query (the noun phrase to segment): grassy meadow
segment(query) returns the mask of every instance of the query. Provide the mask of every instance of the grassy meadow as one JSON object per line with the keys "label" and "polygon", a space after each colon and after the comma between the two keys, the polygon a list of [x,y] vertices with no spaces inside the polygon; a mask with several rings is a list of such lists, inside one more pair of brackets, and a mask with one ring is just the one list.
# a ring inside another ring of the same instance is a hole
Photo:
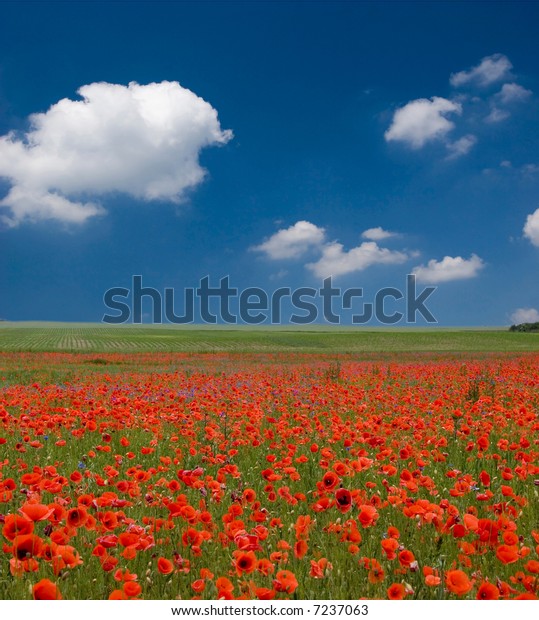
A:
{"label": "grassy meadow", "polygon": [[96,324],[18,323],[2,322],[0,326],[0,351],[114,352],[132,353],[139,352],[235,352],[268,353],[289,352],[355,354],[414,352],[522,352],[539,350],[539,334],[513,333],[504,328],[364,328],[313,326],[301,328],[272,326],[268,327],[188,326],[181,327],[162,325],[134,325],[108,326]]}

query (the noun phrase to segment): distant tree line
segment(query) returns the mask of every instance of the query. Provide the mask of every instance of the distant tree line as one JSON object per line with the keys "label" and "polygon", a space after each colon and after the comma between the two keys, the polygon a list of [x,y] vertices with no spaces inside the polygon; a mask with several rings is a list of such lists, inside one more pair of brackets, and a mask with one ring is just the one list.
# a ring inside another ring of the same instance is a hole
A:
{"label": "distant tree line", "polygon": [[508,329],[513,332],[539,332],[539,322],[532,323],[524,323],[516,325],[513,325]]}

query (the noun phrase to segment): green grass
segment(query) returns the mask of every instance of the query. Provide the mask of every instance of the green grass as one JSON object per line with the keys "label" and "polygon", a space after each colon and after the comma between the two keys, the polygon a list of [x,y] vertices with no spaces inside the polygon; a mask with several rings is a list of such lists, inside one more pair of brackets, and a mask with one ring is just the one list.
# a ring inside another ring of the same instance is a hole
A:
{"label": "green grass", "polygon": [[32,323],[7,323],[0,323],[0,351],[52,351],[98,353],[165,352],[248,352],[275,353],[280,352],[331,353],[436,352],[516,352],[539,351],[539,334],[514,333],[501,328],[482,329],[458,328],[362,328],[315,326],[300,328],[275,326],[265,327],[189,326],[185,327],[136,325],[110,326],[99,324]]}

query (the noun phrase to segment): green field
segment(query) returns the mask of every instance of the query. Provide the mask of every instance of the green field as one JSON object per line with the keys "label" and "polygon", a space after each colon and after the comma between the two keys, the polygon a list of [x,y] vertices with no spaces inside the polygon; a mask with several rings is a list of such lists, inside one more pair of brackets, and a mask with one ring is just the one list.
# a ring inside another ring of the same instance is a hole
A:
{"label": "green field", "polygon": [[539,334],[514,333],[502,328],[479,329],[461,328],[354,328],[313,326],[302,328],[272,326],[255,328],[247,327],[188,326],[184,327],[149,325],[106,326],[99,324],[34,323],[16,323],[6,322],[0,324],[0,351],[50,351],[95,353],[170,352],[295,352],[316,353],[439,352],[516,352],[539,351]]}

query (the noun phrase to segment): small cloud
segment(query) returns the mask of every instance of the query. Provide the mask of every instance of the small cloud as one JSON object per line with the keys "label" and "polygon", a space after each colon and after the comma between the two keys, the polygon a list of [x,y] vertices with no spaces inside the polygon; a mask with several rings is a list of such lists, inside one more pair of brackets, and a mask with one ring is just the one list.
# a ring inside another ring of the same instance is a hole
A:
{"label": "small cloud", "polygon": [[392,237],[398,236],[398,233],[387,231],[380,227],[371,228],[366,230],[361,234],[362,238],[374,241],[378,241],[386,239]]}
{"label": "small cloud", "polygon": [[387,142],[396,141],[403,142],[412,148],[417,149],[421,148],[428,142],[443,139],[454,127],[454,123],[446,118],[446,114],[461,114],[462,110],[461,104],[439,97],[433,97],[429,99],[424,98],[411,101],[395,111],[391,125],[384,135]]}
{"label": "small cloud", "polygon": [[280,280],[281,279],[288,275],[288,270],[284,269],[282,269],[275,273],[270,275],[269,278],[272,281]]}
{"label": "small cloud", "polygon": [[532,323],[539,322],[539,310],[532,308],[518,308],[511,314],[510,318],[513,324]]}
{"label": "small cloud", "polygon": [[484,119],[486,123],[497,123],[505,120],[510,117],[510,113],[506,110],[501,109],[496,107],[493,107],[488,115]]}
{"label": "small cloud", "polygon": [[286,229],[281,229],[260,245],[250,248],[254,251],[263,252],[266,256],[272,260],[277,260],[294,258],[298,258],[312,248],[319,246],[324,242],[325,236],[325,230],[307,221],[298,221],[293,225]]}
{"label": "small cloud", "polygon": [[12,214],[1,216],[0,220],[12,228],[24,220],[32,222],[40,220],[52,219],[69,224],[82,224],[90,217],[104,214],[105,210],[99,205],[94,202],[81,202],[68,199],[57,193],[52,191],[45,192],[21,186],[14,186],[10,191],[7,197],[0,201],[0,207],[8,208]]}
{"label": "small cloud", "polygon": [[506,56],[502,54],[493,54],[482,59],[480,63],[474,67],[466,71],[461,71],[450,75],[450,84],[454,87],[461,87],[470,84],[474,84],[484,87],[507,78],[512,68],[512,64]]}
{"label": "small cloud", "polygon": [[512,164],[511,161],[507,160],[504,160],[500,162],[500,167],[505,168],[512,168]]}
{"label": "small cloud", "polygon": [[497,95],[502,103],[506,105],[517,102],[521,102],[529,98],[533,94],[531,90],[526,89],[518,84],[514,83],[507,83],[503,85],[501,91]]}
{"label": "small cloud", "polygon": [[473,147],[477,142],[477,137],[471,134],[467,134],[469,135],[464,136],[452,143],[447,143],[447,148],[450,152],[446,159],[455,159],[462,156],[467,154]]}
{"label": "small cloud", "polygon": [[157,200],[178,203],[184,199],[186,193],[204,180],[206,172],[199,164],[199,153],[206,146],[226,144],[232,137],[232,132],[221,130],[216,111],[211,105],[177,82],[163,82],[144,85],[132,82],[127,86],[102,82],[82,86],[79,90],[80,100],[61,99],[45,112],[30,116],[30,129],[22,138],[12,133],[0,137],[0,175],[12,186],[0,204],[7,213],[2,218],[7,225],[15,226],[24,221],[53,220],[79,224],[105,211],[92,198],[118,192],[145,201]]}
{"label": "small cloud", "polygon": [[530,240],[533,245],[539,247],[539,207],[535,212],[527,216],[527,219],[523,230],[524,236]]}
{"label": "small cloud", "polygon": [[511,107],[515,104],[522,103],[532,95],[532,91],[528,90],[521,86],[515,83],[506,83],[499,92],[491,97],[489,103],[491,107],[490,113],[484,119],[486,123],[497,123],[505,120],[511,116],[508,106]]}
{"label": "small cloud", "polygon": [[429,261],[426,266],[422,265],[414,268],[412,272],[417,277],[418,281],[434,284],[444,282],[474,278],[484,266],[483,260],[473,253],[470,259],[465,259],[459,256],[455,257],[445,256],[440,262],[433,259]]}
{"label": "small cloud", "polygon": [[532,177],[539,173],[539,165],[532,163],[528,164],[526,164],[522,166],[521,171],[524,176]]}
{"label": "small cloud", "polygon": [[362,271],[376,264],[398,264],[403,263],[409,258],[408,254],[379,247],[377,243],[373,241],[368,241],[348,251],[344,251],[343,245],[337,242],[329,243],[323,246],[321,258],[318,261],[305,265],[318,277],[324,278],[330,276],[338,276],[358,271]]}

